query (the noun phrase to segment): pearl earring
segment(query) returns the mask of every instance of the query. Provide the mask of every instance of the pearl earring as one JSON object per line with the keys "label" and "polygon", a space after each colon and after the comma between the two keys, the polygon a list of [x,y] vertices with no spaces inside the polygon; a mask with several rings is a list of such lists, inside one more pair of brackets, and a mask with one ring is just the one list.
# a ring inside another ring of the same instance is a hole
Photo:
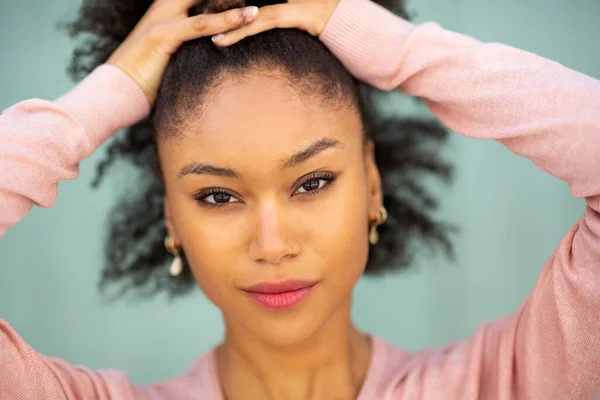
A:
{"label": "pearl earring", "polygon": [[180,275],[183,269],[183,262],[180,255],[180,247],[176,245],[175,241],[171,236],[167,236],[164,241],[164,245],[168,252],[174,256],[174,258],[170,265],[169,271],[172,276],[175,277]]}
{"label": "pearl earring", "polygon": [[384,206],[381,206],[379,210],[379,215],[377,219],[371,224],[368,237],[370,245],[376,245],[379,239],[379,235],[377,231],[377,227],[382,224],[386,222],[388,216],[387,211]]}

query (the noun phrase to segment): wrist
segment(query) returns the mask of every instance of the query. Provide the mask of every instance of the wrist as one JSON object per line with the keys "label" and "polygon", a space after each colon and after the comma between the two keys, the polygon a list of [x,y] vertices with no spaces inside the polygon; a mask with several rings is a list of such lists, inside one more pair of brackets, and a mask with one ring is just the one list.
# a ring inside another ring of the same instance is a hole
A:
{"label": "wrist", "polygon": [[317,22],[316,26],[312,29],[308,30],[312,35],[318,37],[324,32],[326,27],[335,11],[341,0],[326,0],[322,1],[318,1],[314,3],[315,9],[315,14],[317,16],[312,19]]}

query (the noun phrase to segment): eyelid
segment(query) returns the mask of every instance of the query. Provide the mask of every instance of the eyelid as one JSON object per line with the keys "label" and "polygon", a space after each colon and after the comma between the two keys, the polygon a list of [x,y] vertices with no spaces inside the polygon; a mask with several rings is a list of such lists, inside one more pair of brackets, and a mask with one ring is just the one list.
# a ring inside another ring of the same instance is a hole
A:
{"label": "eyelid", "polygon": [[[339,174],[334,173],[327,171],[316,171],[308,174],[299,179],[293,187],[292,194],[295,194],[298,189],[306,182],[312,180],[327,180],[329,185],[339,178]],[[317,192],[320,190],[324,189],[327,185],[322,188],[317,189],[313,191],[301,194],[308,194],[313,192]]]}
{"label": "eyelid", "polygon": [[240,196],[234,192],[228,189],[215,187],[211,187],[202,190],[194,195],[194,197],[200,199],[200,198],[204,198],[212,194],[225,193],[233,197],[240,198]]}
{"label": "eyelid", "polygon": [[[328,171],[314,171],[298,179],[292,190],[292,195],[315,195],[320,193],[325,190],[329,189],[339,177],[340,173],[335,173]],[[193,197],[199,205],[206,207],[218,208],[225,207],[235,204],[243,203],[243,201],[238,194],[228,189],[215,187],[210,187],[197,192]],[[323,187],[302,193],[296,193],[301,186],[311,180],[324,180],[328,182]],[[240,201],[221,203],[212,203],[204,201],[204,199],[211,195],[217,194],[224,193]]]}
{"label": "eyelid", "polygon": [[[233,204],[243,203],[241,197],[235,193],[229,190],[224,188],[220,188],[212,187],[200,191],[193,196],[194,200],[201,206],[217,208],[224,207]],[[211,203],[204,200],[211,195],[224,193],[240,201],[222,203]]]}

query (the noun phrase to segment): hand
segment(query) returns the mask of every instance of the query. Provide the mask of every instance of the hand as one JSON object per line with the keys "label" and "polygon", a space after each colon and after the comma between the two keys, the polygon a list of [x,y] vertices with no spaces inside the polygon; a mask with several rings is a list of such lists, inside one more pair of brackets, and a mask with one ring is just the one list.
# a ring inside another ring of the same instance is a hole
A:
{"label": "hand", "polygon": [[213,36],[213,42],[219,46],[229,46],[241,40],[246,37],[276,28],[295,28],[303,30],[314,36],[319,36],[324,30],[329,20],[333,14],[340,0],[288,0],[288,2],[264,7],[260,7],[260,15],[253,23],[225,33]]}
{"label": "hand", "polygon": [[211,36],[245,26],[255,20],[258,11],[257,7],[238,8],[215,14],[206,14],[190,17],[187,12],[198,0],[155,0],[146,13],[129,35],[110,57],[106,63],[118,67],[130,76],[140,87],[152,105],[154,104],[164,73],[171,57],[185,41],[207,36]]}

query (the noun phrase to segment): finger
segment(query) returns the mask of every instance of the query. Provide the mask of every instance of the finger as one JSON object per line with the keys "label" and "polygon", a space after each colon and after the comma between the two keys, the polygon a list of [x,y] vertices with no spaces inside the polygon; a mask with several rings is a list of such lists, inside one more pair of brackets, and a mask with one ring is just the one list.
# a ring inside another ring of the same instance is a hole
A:
{"label": "finger", "polygon": [[296,28],[306,30],[306,21],[310,21],[310,16],[305,6],[301,4],[284,3],[275,5],[262,7],[260,9],[260,14],[255,21],[244,26],[228,32],[216,35],[212,39],[215,44],[223,47],[232,45],[247,37],[273,29],[278,28]]}
{"label": "finger", "polygon": [[179,31],[178,38],[183,41],[193,40],[202,37],[211,36],[232,30],[238,29],[256,20],[258,13],[258,7],[251,6],[251,7],[238,8],[215,14],[203,14],[187,18],[183,20],[175,22]]}

